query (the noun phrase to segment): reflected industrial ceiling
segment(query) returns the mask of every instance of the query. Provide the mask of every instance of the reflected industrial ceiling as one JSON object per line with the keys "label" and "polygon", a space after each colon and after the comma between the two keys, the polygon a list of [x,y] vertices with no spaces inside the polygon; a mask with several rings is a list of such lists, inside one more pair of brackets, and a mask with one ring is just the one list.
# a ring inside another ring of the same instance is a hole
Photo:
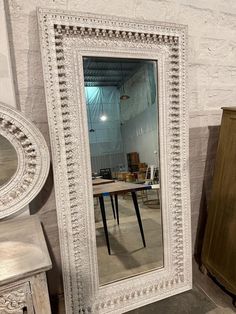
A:
{"label": "reflected industrial ceiling", "polygon": [[115,86],[119,87],[133,75],[137,70],[142,63],[143,65],[144,60],[127,59],[109,58],[98,58],[88,57],[84,59],[84,74],[85,86]]}

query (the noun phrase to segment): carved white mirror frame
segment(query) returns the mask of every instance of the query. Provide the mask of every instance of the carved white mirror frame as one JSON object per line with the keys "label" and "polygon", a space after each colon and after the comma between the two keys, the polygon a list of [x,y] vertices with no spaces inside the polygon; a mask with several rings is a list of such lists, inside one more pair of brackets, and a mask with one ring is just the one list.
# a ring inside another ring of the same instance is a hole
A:
{"label": "carved white mirror frame", "polygon": [[11,143],[15,150],[17,155],[17,170],[10,180],[5,184],[0,187],[0,219],[5,218],[22,210],[40,191],[44,184],[48,174],[50,161],[48,148],[42,135],[36,127],[18,111],[7,105],[0,102],[0,134],[4,137]]}
{"label": "carved white mirror frame", "polygon": [[[39,9],[38,14],[49,126],[51,139],[57,206],[57,210],[64,283],[65,300],[67,313],[121,313],[192,288],[190,211],[189,190],[188,157],[188,118],[185,87],[186,73],[186,27],[182,25],[143,22],[108,16],[102,16],[45,9]],[[156,60],[158,65],[158,106],[159,114],[161,185],[164,249],[164,267],[159,269],[99,287],[94,218],[88,131],[84,90],[83,67],[83,56],[91,56],[147,59]]]}

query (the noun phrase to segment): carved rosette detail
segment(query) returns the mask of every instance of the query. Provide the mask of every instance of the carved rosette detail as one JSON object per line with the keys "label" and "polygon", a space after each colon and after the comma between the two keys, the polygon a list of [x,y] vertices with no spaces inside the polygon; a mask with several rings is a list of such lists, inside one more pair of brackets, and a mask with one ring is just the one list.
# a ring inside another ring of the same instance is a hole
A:
{"label": "carved rosette detail", "polygon": [[17,313],[21,314],[23,313],[22,311],[24,307],[27,307],[26,296],[26,294],[24,290],[22,289],[12,291],[1,294],[0,292],[0,313],[5,314],[17,314]]}
{"label": "carved rosette detail", "polygon": [[6,138],[12,144],[16,151],[18,160],[17,163],[17,168],[16,172],[8,183],[0,187],[1,192],[0,205],[0,219],[15,213],[20,210],[25,206],[37,195],[46,179],[49,168],[49,155],[46,143],[43,137],[36,127],[30,122],[20,113],[14,109],[0,102],[0,134]]}
{"label": "carved rosette detail", "polygon": [[[166,296],[170,296],[174,288],[184,289],[185,286],[191,286],[191,267],[188,260],[191,256],[188,175],[187,168],[188,144],[188,125],[185,104],[185,71],[186,53],[185,48],[186,30],[184,26],[161,24],[146,24],[127,20],[123,22],[118,18],[100,17],[78,14],[78,15],[39,9],[39,20],[41,28],[41,38],[46,90],[48,102],[50,129],[56,150],[54,164],[60,162],[66,166],[66,183],[64,174],[56,167],[55,171],[57,184],[61,187],[61,193],[58,197],[58,222],[63,231],[61,235],[61,251],[65,266],[64,272],[65,294],[67,301],[67,308],[72,314],[81,311],[85,313],[121,313],[123,308],[128,309],[139,300],[145,300],[158,294],[160,299]],[[88,156],[87,145],[87,134],[83,127],[86,123],[83,105],[80,94],[83,89],[83,82],[79,78],[82,72],[78,54],[81,50],[89,52],[96,48],[97,55],[101,57],[104,50],[112,52],[115,48],[120,55],[125,51],[136,56],[149,55],[153,56],[157,55],[165,61],[165,90],[160,101],[167,112],[166,130],[167,142],[166,146],[168,170],[168,182],[169,208],[164,209],[168,212],[168,224],[170,239],[168,244],[171,272],[160,279],[156,271],[156,277],[148,273],[142,281],[134,277],[125,285],[121,282],[114,287],[103,288],[103,294],[99,293],[98,287],[99,283],[96,264],[96,249],[95,245],[88,242],[95,237],[90,213],[92,209],[91,202],[87,201],[90,196],[89,186],[86,181],[85,175],[90,169],[86,160]],[[70,208],[70,225],[68,225],[68,208]],[[67,188],[68,194],[62,193],[62,187]],[[57,128],[61,121],[63,130]],[[64,154],[62,161],[62,146]]]}
{"label": "carved rosette detail", "polygon": [[55,24],[54,27],[56,35],[69,36],[81,36],[81,37],[85,36],[90,37],[94,36],[96,38],[108,38],[112,39],[113,38],[117,39],[138,41],[149,42],[154,42],[168,44],[177,44],[180,37],[176,36],[166,35],[151,33],[124,31],[100,28],[84,27],[75,26],[71,25]]}
{"label": "carved rosette detail", "polygon": [[10,120],[5,116],[0,113],[0,128],[2,129],[2,133],[13,136],[19,143],[23,149],[25,154],[26,160],[26,166],[24,170],[23,177],[23,181],[21,181],[14,191],[10,191],[1,197],[0,206],[11,202],[15,198],[26,191],[31,184],[34,179],[36,174],[37,158],[37,152],[31,140],[28,135],[23,132],[17,125],[14,121]]}

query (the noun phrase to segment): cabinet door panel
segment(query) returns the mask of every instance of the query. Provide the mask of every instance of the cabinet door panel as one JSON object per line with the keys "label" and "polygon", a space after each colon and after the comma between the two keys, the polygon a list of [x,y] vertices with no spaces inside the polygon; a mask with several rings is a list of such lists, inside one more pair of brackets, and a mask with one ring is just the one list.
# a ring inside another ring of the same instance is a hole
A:
{"label": "cabinet door panel", "polygon": [[32,296],[29,282],[26,282],[21,284],[15,285],[10,285],[2,287],[1,286],[0,295],[0,313],[3,314],[34,314],[33,304],[32,300]]}
{"label": "cabinet door panel", "polygon": [[235,238],[236,232],[236,111],[230,112],[226,110],[223,115],[217,154],[211,198],[208,211],[208,217],[205,236],[202,256],[203,262],[208,270],[227,288],[232,292],[236,293],[236,242]]}

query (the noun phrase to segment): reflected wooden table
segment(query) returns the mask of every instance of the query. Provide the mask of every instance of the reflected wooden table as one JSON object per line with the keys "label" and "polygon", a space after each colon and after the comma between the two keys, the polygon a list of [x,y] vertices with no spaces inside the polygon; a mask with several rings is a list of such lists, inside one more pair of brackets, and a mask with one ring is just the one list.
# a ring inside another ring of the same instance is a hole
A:
{"label": "reflected wooden table", "polygon": [[110,196],[112,200],[113,194],[115,198],[115,205],[117,222],[119,223],[118,199],[118,195],[124,193],[131,192],[133,202],[136,214],[143,243],[144,247],[146,247],[146,244],[143,229],[141,217],[136,194],[137,191],[147,190],[153,188],[149,185],[137,184],[132,183],[120,182],[114,182],[112,183],[102,184],[93,186],[93,196],[99,198],[100,207],[101,211],[104,229],[106,241],[107,246],[109,255],[111,254],[110,247],[108,231],[107,227],[105,207],[104,200],[104,196]]}
{"label": "reflected wooden table", "polygon": [[[95,178],[97,179],[92,179],[92,184],[93,186],[105,184],[112,183],[116,181],[112,179],[111,179]],[[113,196],[111,194],[110,197],[112,207],[113,215],[114,219],[116,219],[116,216],[114,206]]]}
{"label": "reflected wooden table", "polygon": [[111,179],[95,178],[97,179],[92,179],[92,184],[93,186],[98,185],[112,183],[116,181],[112,179]]}

